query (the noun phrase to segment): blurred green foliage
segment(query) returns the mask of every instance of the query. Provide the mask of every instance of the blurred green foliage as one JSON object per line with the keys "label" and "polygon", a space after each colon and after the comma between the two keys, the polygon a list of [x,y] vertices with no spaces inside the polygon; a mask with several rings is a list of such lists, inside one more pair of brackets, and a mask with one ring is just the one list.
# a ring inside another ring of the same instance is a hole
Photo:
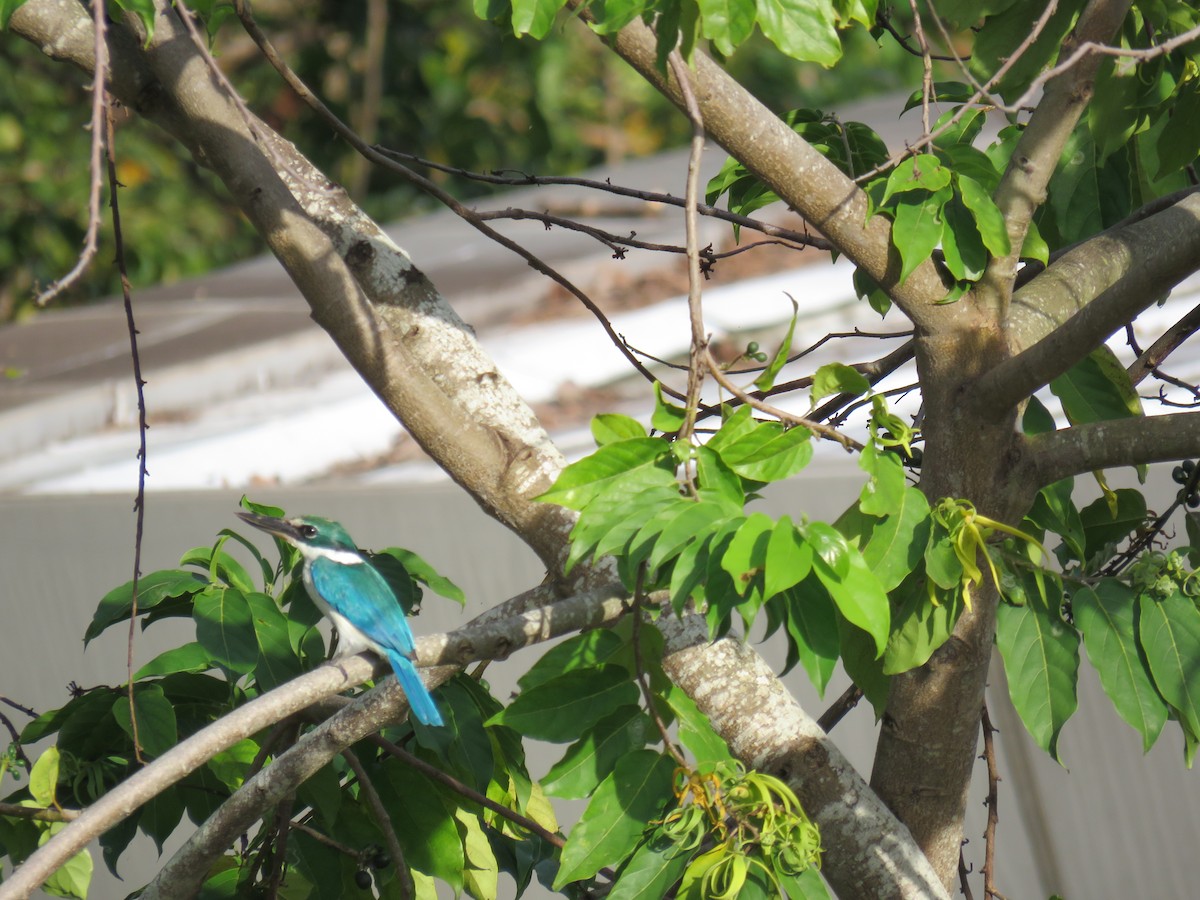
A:
{"label": "blurred green foliage", "polygon": [[[469,170],[516,169],[533,173],[562,173],[651,153],[686,140],[687,123],[646,83],[582,27],[565,20],[552,41],[517,39],[508,28],[476,18],[470,3],[307,0],[261,0],[255,6],[260,23],[298,72],[342,118],[382,145]],[[90,97],[84,77],[47,59],[35,48],[7,33],[0,40],[0,81],[10,99],[0,111],[0,321],[30,314],[35,286],[48,284],[71,268],[81,247],[86,223]],[[261,242],[214,179],[157,129],[131,116],[122,116],[116,140],[128,266],[135,289],[196,275],[262,251]],[[286,89],[232,17],[225,18],[216,38],[215,54],[254,110],[298,146],[375,217],[383,222],[432,207],[430,202],[394,174],[367,167]],[[726,62],[735,75],[775,110],[824,105],[909,84],[920,63],[885,36],[878,45],[862,30],[846,36],[846,51],[857,63],[833,71],[788,60],[757,36]],[[58,303],[78,303],[119,291],[108,221],[104,223],[99,255],[82,283]],[[487,189],[467,179],[433,172],[433,177],[464,199]],[[379,103],[363,103],[371,77],[379,79]],[[372,54],[368,34],[381,33],[381,53]]]}

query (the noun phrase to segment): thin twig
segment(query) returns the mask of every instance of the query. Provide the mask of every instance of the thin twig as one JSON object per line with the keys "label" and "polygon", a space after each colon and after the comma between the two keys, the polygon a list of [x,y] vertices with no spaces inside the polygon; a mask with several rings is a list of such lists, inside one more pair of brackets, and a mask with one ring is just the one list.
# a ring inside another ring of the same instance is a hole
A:
{"label": "thin twig", "polygon": [[[705,374],[706,352],[708,340],[703,319],[697,206],[699,195],[699,169],[705,142],[705,133],[701,112],[692,87],[688,69],[676,48],[667,60],[679,87],[692,129],[688,161],[685,198],[685,221],[688,281],[688,301],[690,332],[690,347],[684,424],[679,433],[679,440],[689,443],[695,425]],[[689,473],[688,484],[692,483]]]}
{"label": "thin twig", "polygon": [[952,56],[930,55],[927,45],[922,49],[912,47],[909,42],[909,38],[901,34],[892,23],[890,17],[883,8],[876,11],[876,25],[891,34],[901,48],[911,55],[939,61],[958,61],[958,57]]}
{"label": "thin twig", "polygon": [[1167,357],[1200,328],[1200,305],[1197,305],[1174,324],[1131,364],[1127,371],[1131,381],[1135,385],[1139,383],[1149,374],[1153,372],[1157,374],[1158,367]]}
{"label": "thin twig", "polygon": [[331,848],[349,857],[357,859],[361,856],[360,852],[327,836],[308,825],[298,821],[291,821],[290,829],[298,831]]}
{"label": "thin twig", "polygon": [[549,831],[535,821],[490,799],[452,776],[431,765],[378,734],[369,736],[369,741],[430,779],[438,782],[463,797],[490,810],[538,836],[552,845],[561,849],[567,843],[561,836]]}
{"label": "thin twig", "polygon": [[100,209],[103,180],[102,169],[102,158],[105,133],[105,123],[109,115],[106,93],[109,59],[106,37],[106,4],[101,0],[92,0],[95,62],[92,90],[91,147],[89,161],[90,182],[88,206],[88,218],[83,249],[73,268],[35,297],[36,305],[44,306],[78,281],[90,266],[97,252],[101,214]]}
{"label": "thin twig", "polygon": [[411,874],[407,865],[402,849],[386,808],[371,778],[359,758],[347,747],[340,753],[358,778],[360,794],[365,800],[369,810],[383,836],[396,867],[397,878],[402,900],[409,900],[412,896],[412,887]]}
{"label": "thin twig", "polygon": [[982,870],[984,881],[984,897],[1002,898],[995,888],[995,852],[996,830],[998,819],[998,784],[1000,780],[993,737],[997,730],[992,724],[985,701],[981,713],[981,721],[984,749],[984,758],[987,766],[988,780],[988,791],[985,803],[988,809],[987,822],[985,833],[985,860]]}
{"label": "thin twig", "polygon": [[9,718],[0,712],[0,720],[9,732],[11,737],[11,742],[19,759],[23,762],[27,769],[32,768],[32,762],[26,753],[20,741],[20,736],[19,732]]}
{"label": "thin twig", "polygon": [[66,808],[54,808],[30,807],[0,801],[0,816],[26,819],[36,821],[55,823],[63,823],[75,820],[82,814],[83,810]]}
{"label": "thin twig", "polygon": [[145,510],[145,481],[148,474],[146,462],[148,426],[144,391],[145,381],[142,376],[136,325],[132,306],[131,285],[127,270],[119,206],[118,193],[120,186],[117,176],[114,147],[114,131],[111,106],[107,105],[105,118],[107,166],[116,263],[119,273],[128,332],[139,418],[138,483],[134,507],[135,517],[135,537],[130,619],[127,643],[127,690],[135,756],[139,763],[145,764],[140,743],[139,728],[134,692],[134,652],[138,611],[140,570]]}
{"label": "thin twig", "polygon": [[635,588],[632,615],[632,631],[631,640],[634,658],[636,679],[643,696],[647,709],[657,728],[664,746],[680,768],[689,769],[686,761],[671,739],[665,723],[659,713],[645,670],[641,647],[642,606],[644,598],[643,583],[647,564],[644,562],[639,565]]}
{"label": "thin twig", "polygon": [[965,900],[973,900],[973,893],[971,889],[968,877],[972,869],[967,865],[963,851],[960,848],[960,854],[958,864],[958,872],[961,891]]}
{"label": "thin twig", "polygon": [[32,718],[37,718],[38,714],[35,710],[18,703],[5,696],[0,696],[0,702]]}
{"label": "thin twig", "polygon": [[789,424],[802,426],[822,437],[840,443],[847,451],[864,449],[862,443],[839,431],[820,422],[790,413],[755,398],[732,383],[721,371],[709,348],[705,347],[704,351],[709,372],[721,387],[749,406]]}
{"label": "thin twig", "polygon": [[[414,154],[378,146],[376,150],[389,158],[486,184],[501,186],[558,186],[581,187],[654,203],[682,208],[686,205],[684,198],[676,197],[670,194],[616,185],[607,180],[603,181],[572,176],[539,176],[521,172],[515,175],[502,174],[513,170],[498,170],[482,173],[429,160]],[[834,248],[826,238],[790,229],[703,203],[698,203],[696,208],[699,215],[714,218],[803,246],[827,251]]]}
{"label": "thin twig", "polygon": [[274,841],[271,859],[271,871],[268,881],[266,895],[269,900],[275,900],[278,896],[287,865],[286,852],[295,797],[295,793],[289,793],[276,808]]}
{"label": "thin twig", "polygon": [[930,132],[930,105],[933,88],[932,62],[929,45],[926,38],[917,0],[908,0],[910,8],[914,18],[914,33],[917,39],[923,66],[922,89],[922,134],[927,136]]}

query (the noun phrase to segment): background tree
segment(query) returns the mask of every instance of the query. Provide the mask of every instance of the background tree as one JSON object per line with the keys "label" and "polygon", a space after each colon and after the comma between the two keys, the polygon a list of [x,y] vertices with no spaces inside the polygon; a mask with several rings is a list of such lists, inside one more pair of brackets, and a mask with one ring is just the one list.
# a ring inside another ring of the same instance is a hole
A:
{"label": "background tree", "polygon": [[[432,876],[486,897],[498,867],[574,892],[615,879],[615,896],[658,896],[678,880],[684,896],[822,895],[813,856],[819,827],[824,876],[840,897],[943,896],[956,879],[966,798],[993,640],[1003,655],[1015,705],[1035,739],[1051,754],[1073,706],[1081,637],[1117,710],[1151,745],[1174,718],[1191,761],[1200,738],[1200,622],[1189,558],[1159,549],[1170,516],[1194,497],[1200,475],[1181,465],[1179,503],[1151,518],[1138,491],[1110,491],[1082,511],[1072,501],[1073,476],[1194,457],[1200,449],[1198,413],[1145,416],[1136,389],[1197,327],[1190,314],[1125,369],[1103,342],[1200,266],[1200,202],[1194,190],[1197,12],[1184,2],[914,3],[911,39],[873,2],[476,2],[476,12],[538,39],[583,26],[683,111],[695,134],[686,205],[693,322],[688,384],[663,387],[652,423],[659,436],[620,416],[597,419],[597,453],[567,468],[532,413],[415,264],[300,152],[240,103],[208,56],[200,26],[178,5],[125,2],[126,16],[107,24],[73,0],[31,0],[0,6],[12,31],[86,73],[106,70],[111,95],[171,136],[212,171],[295,281],[320,323],[415,438],[480,504],[536,550],[553,577],[456,634],[426,639],[418,648],[453,726],[444,732],[394,725],[406,707],[389,681],[347,703],[334,695],[371,676],[369,660],[324,667],[302,594],[285,586],[293,558],[261,562],[265,591],[219,545],[185,560],[203,569],[155,574],[134,613],[195,617],[198,639],[134,676],[127,694],[90,692],[32,723],[23,740],[58,734],[58,748],[39,759],[23,799],[38,812],[6,822],[0,841],[19,866],[0,894],[23,897],[101,831],[114,860],[136,827],[161,838],[187,813],[203,824],[145,892],[154,897],[259,883],[269,890],[331,891],[330,872],[352,880],[389,852],[376,882],[382,892],[429,891]],[[695,159],[705,133],[732,157],[707,191],[742,216],[778,196],[822,236],[795,241],[829,247],[856,263],[859,291],[880,311],[893,305],[915,328],[907,349],[875,362],[825,367],[804,380],[775,385],[791,335],[746,388],[713,353],[703,325]],[[836,67],[846,40],[903,40],[925,66],[910,104],[922,107],[927,135],[893,159],[870,129],[805,110],[777,116],[696,45],[730,57],[756,28],[788,58]],[[869,788],[752,650],[727,634],[735,612],[748,627],[760,611],[787,633],[793,656],[819,683],[839,659],[883,721]],[[808,460],[814,435],[856,449],[868,478],[861,499],[833,525],[744,512],[763,484],[795,475]],[[394,152],[366,143],[308,94],[239,1],[236,14],[300,97],[366,159],[445,202],[486,233],[488,226]],[[571,742],[554,786],[592,799],[564,843],[523,766],[520,736]],[[612,622],[544,655],[506,707],[459,668],[540,639]],[[892,413],[872,384],[907,358],[915,359],[924,406],[919,431]],[[452,597],[455,589],[415,558],[394,552],[385,563],[409,599],[422,583]],[[90,635],[132,614],[132,590],[118,589],[100,605]],[[62,801],[89,808],[32,853]],[[973,147],[988,109],[1007,116],[1007,127],[987,150]],[[778,410],[776,394],[811,389],[812,411],[803,417]],[[1060,430],[1033,393],[1049,384],[1070,423]],[[725,405],[706,404],[705,381],[719,384]],[[448,761],[452,786],[421,759]],[[357,804],[362,816],[338,818],[337,803]],[[200,10],[213,25],[224,8],[207,4]],[[936,81],[932,47],[948,60]],[[685,756],[664,727],[674,719]]]}

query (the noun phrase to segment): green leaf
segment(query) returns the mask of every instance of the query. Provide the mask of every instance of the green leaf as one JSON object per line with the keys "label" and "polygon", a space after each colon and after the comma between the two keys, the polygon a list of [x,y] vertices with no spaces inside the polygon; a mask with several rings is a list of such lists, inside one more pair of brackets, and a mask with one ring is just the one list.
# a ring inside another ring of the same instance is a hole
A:
{"label": "green leaf", "polygon": [[[890,199],[896,195],[914,191],[921,191],[929,194],[933,194],[941,191],[951,184],[952,170],[943,166],[935,154],[920,154],[906,159],[897,166],[888,177],[885,190],[880,202],[881,206],[886,205]],[[921,198],[915,202],[920,203]]]}
{"label": "green leaf", "polygon": [[[86,899],[93,871],[93,863],[90,853],[85,849],[75,854],[51,874],[41,886],[46,893],[62,897]],[[39,839],[39,848],[47,843],[66,826],[66,823],[55,823],[45,830]]]}
{"label": "green leaf", "polygon": [[714,447],[711,440],[709,446],[717,452],[728,467],[742,477],[750,480],[768,482],[786,479],[802,470],[812,457],[811,432],[800,426],[786,429],[779,422],[761,422],[752,430],[738,437],[720,443]]}
{"label": "green leaf", "polygon": [[506,725],[526,736],[554,742],[565,742],[575,740],[604,717],[622,705],[637,704],[639,692],[628,671],[622,667],[610,664],[588,669],[569,671],[523,692],[507,707],[487,720],[486,725]]}
{"label": "green leaf", "polygon": [[618,879],[607,896],[608,900],[661,900],[682,875],[689,861],[688,854],[679,852],[678,848],[672,841],[651,841],[643,844],[636,850],[626,866],[621,871]]}
{"label": "green leaf", "polygon": [[[706,501],[702,499],[698,502],[685,499],[680,499],[667,523],[658,533],[647,561],[650,571],[655,573],[666,563],[678,555],[684,547],[715,532],[723,523],[733,518],[725,505]],[[636,545],[636,539],[631,546]]]}
{"label": "green leaf", "polygon": [[[190,596],[206,587],[207,581],[201,576],[193,572],[181,570],[161,570],[149,574],[138,580],[138,608],[140,613],[150,610],[169,598]],[[85,633],[85,645],[113,624],[128,620],[131,611],[133,582],[131,581],[107,593],[99,604],[92,620]]]}
{"label": "green leaf", "polygon": [[754,382],[755,387],[762,391],[766,391],[773,387],[777,376],[787,362],[791,352],[792,342],[798,315],[798,305],[795,299],[787,295],[793,307],[793,312],[784,337],[771,360],[767,366]]}
{"label": "green leaf", "polygon": [[820,522],[810,522],[805,527],[805,536],[814,547],[813,569],[846,620],[869,634],[874,639],[878,657],[884,651],[890,627],[890,608],[887,596],[878,580],[867,566],[860,552],[854,548],[832,527]]}
{"label": "green leaf", "polygon": [[580,799],[590,796],[604,779],[609,776],[618,760],[630,752],[644,747],[653,733],[653,724],[637,704],[620,707],[602,719],[580,739],[568,747],[561,760],[554,764],[541,782],[546,793],[563,798]]}
{"label": "green leaf", "polygon": [[918,266],[929,259],[941,240],[944,227],[944,222],[941,211],[943,206],[953,195],[950,188],[946,187],[937,193],[929,195],[903,195],[894,208],[893,243],[900,254],[902,262],[900,284],[904,283]]}
{"label": "green leaf", "polygon": [[656,381],[654,385],[655,399],[655,404],[651,419],[651,428],[663,433],[674,433],[679,431],[686,421],[687,413],[684,408],[669,402],[664,396],[662,384]]}
{"label": "green leaf", "polygon": [[1037,744],[1061,764],[1058,748],[1058,739],[1062,727],[1077,707],[1076,684],[1079,659],[1079,639],[1077,633],[1039,602],[1030,602],[1018,607],[1003,602],[998,605],[996,641],[1004,662],[1010,697],[1025,726]]}
{"label": "green leaf", "polygon": [[739,594],[744,596],[751,586],[756,576],[761,573],[766,563],[767,547],[775,524],[769,516],[756,512],[746,519],[736,532],[721,558],[721,567],[729,574]]}
{"label": "green leaf", "polygon": [[723,56],[730,56],[752,33],[756,17],[755,0],[698,0],[701,17],[703,36],[712,43]]}
{"label": "green leaf", "polygon": [[1106,693],[1122,718],[1142,735],[1144,752],[1148,752],[1155,742],[1167,718],[1167,707],[1157,691],[1138,646],[1134,591],[1114,579],[1104,579],[1095,588],[1083,587],[1072,593],[1071,604],[1074,621],[1083,635],[1085,649]]}
{"label": "green leaf", "polygon": [[782,596],[789,647],[787,666],[788,670],[799,661],[822,698],[835,668],[841,651],[837,611],[831,596],[818,579],[808,578]]}
{"label": "green leaf", "polygon": [[[987,80],[1020,49],[1020,54],[999,84],[999,89],[1005,100],[1014,101],[1025,89],[1041,69],[1053,60],[1073,22],[1076,13],[1083,5],[1083,0],[1062,0],[1037,39],[1026,49],[1033,18],[1044,8],[1039,4],[1006,0],[988,0],[987,7],[998,7],[975,38],[970,64],[971,71],[980,79]],[[961,14],[969,17],[972,13],[968,10]],[[938,10],[941,15],[943,3],[939,3]],[[954,0],[960,5],[965,0]]]}
{"label": "green leaf", "polygon": [[142,831],[153,839],[161,855],[164,842],[169,838],[181,821],[184,811],[184,805],[177,789],[170,788],[149,800],[142,809],[137,822]]}
{"label": "green leaf", "polygon": [[936,606],[931,602],[924,577],[912,576],[897,590],[891,631],[883,658],[883,671],[890,675],[905,672],[925,664],[936,650],[946,642],[964,608],[961,592],[957,591],[945,598]]}
{"label": "green leaf", "polygon": [[[387,774],[385,785],[375,782],[380,791],[386,786],[394,799],[387,803],[393,825],[409,866],[446,881],[455,892],[461,889],[465,859],[463,846],[453,813],[458,804],[413,768],[398,762],[383,766]],[[351,812],[344,802],[341,817],[343,822]],[[352,812],[357,816],[367,817],[367,811],[360,807]]]}
{"label": "green leaf", "polygon": [[871,386],[869,380],[856,369],[850,366],[836,362],[820,366],[814,375],[812,388],[811,403],[814,408],[821,399],[828,396],[845,393],[857,396],[868,392]]}
{"label": "green leaf", "polygon": [[896,453],[884,452],[872,441],[860,452],[859,465],[870,477],[861,492],[859,506],[862,512],[875,517],[888,516],[900,508],[907,485],[902,463]]}
{"label": "green leaf", "polygon": [[923,493],[917,487],[905,486],[890,514],[875,524],[865,545],[861,549],[864,561],[879,582],[882,589],[888,593],[899,585],[920,563],[928,545],[931,531],[930,507]]}
{"label": "green leaf", "polygon": [[259,653],[250,607],[243,593],[236,589],[213,586],[196,596],[193,609],[197,640],[208,652],[214,662],[240,674],[248,673],[254,669]]}
{"label": "green leaf", "polygon": [[1062,402],[1064,412],[1071,424],[1083,424],[1139,416],[1143,414],[1140,398],[1132,384],[1126,370],[1109,347],[1102,345],[1062,375],[1050,382],[1050,389]]}
{"label": "green leaf", "polygon": [[[571,509],[580,510],[602,493],[610,490],[624,478],[641,469],[662,469],[664,462],[670,462],[670,445],[660,438],[642,438],[621,441],[600,447],[595,453],[566,467],[560,474],[554,485],[537,499],[542,502],[556,503]],[[673,480],[673,471],[662,470]]]}
{"label": "green leaf", "polygon": [[611,660],[624,649],[624,641],[609,628],[597,628],[568,638],[547,651],[529,670],[517,680],[522,691],[527,691],[567,672],[583,669],[595,669]]}
{"label": "green leaf", "polygon": [[41,807],[51,807],[57,805],[56,792],[60,766],[60,754],[57,747],[51,746],[44,751],[37,759],[30,771],[29,782],[29,789],[32,799]]}
{"label": "green leaf", "polygon": [[390,556],[402,565],[409,576],[421,583],[440,596],[458,603],[460,606],[465,604],[466,598],[463,590],[448,578],[442,575],[430,564],[415,552],[404,548],[390,547],[380,551],[378,555]]}
{"label": "green leaf", "polygon": [[[144,751],[152,757],[159,757],[178,743],[178,733],[174,706],[166,697],[161,686],[157,684],[135,685],[133,707],[137,722],[137,738]],[[112,711],[122,730],[133,740],[134,732],[128,695],[123,693],[116,701]]]}
{"label": "green leaf", "polygon": [[1158,691],[1176,712],[1181,722],[1193,736],[1200,736],[1200,652],[1200,612],[1192,601],[1179,591],[1158,602],[1145,595],[1139,597],[1139,639]]}
{"label": "green leaf", "polygon": [[787,590],[804,580],[811,573],[812,561],[812,549],[805,541],[789,517],[784,515],[774,526],[768,539],[764,562],[764,596],[770,598]]}
{"label": "green leaf", "polygon": [[477,815],[468,809],[460,808],[455,813],[463,843],[465,862],[463,873],[464,887],[468,895],[479,900],[488,900],[497,896],[497,892],[499,868],[495,853]]}
{"label": "green leaf", "polygon": [[619,761],[613,771],[596,790],[579,822],[572,830],[562,851],[560,868],[554,880],[553,889],[558,890],[569,883],[592,877],[601,867],[619,862],[635,848],[648,822],[657,815],[671,797],[674,763],[670,758],[651,750],[643,749],[628,754]]}
{"label": "green leaf", "polygon": [[840,645],[840,656],[843,667],[856,686],[862,690],[866,699],[871,703],[877,721],[883,717],[890,692],[890,677],[884,674],[882,660],[874,640],[865,631],[852,625],[839,615],[837,619]]}
{"label": "green leaf", "polygon": [[1067,478],[1046,487],[1040,491],[1027,517],[1039,527],[1062,537],[1066,546],[1077,560],[1086,562],[1084,525],[1072,498],[1074,483],[1074,478]]}
{"label": "green leaf", "polygon": [[1003,256],[1009,253],[1011,246],[1004,218],[987,190],[975,179],[961,173],[956,173],[956,179],[963,203],[973,217],[979,234],[984,244],[993,256]]}
{"label": "green leaf", "polygon": [[746,494],[742,480],[721,458],[714,450],[705,445],[694,447],[697,484],[705,499],[719,501],[730,514],[739,514],[745,506]]}
{"label": "green leaf", "polygon": [[644,427],[636,420],[628,416],[617,414],[599,414],[592,419],[591,426],[591,432],[598,446],[624,440],[647,437],[647,433]]}
{"label": "green leaf", "polygon": [[271,596],[256,591],[244,595],[251,613],[254,634],[258,649],[258,658],[254,671],[256,680],[261,688],[268,690],[278,686],[300,675],[303,670],[301,663],[291,644],[287,619]]}
{"label": "green leaf", "polygon": [[1200,151],[1200,83],[1194,78],[1183,83],[1173,104],[1169,118],[1159,134],[1156,144],[1158,155],[1158,165],[1155,176],[1161,178],[1193,163]]}
{"label": "green leaf", "polygon": [[1109,544],[1118,544],[1145,523],[1148,514],[1144,496],[1136,489],[1120,488],[1114,491],[1117,501],[1117,508],[1115,516],[1105,497],[1099,498],[1080,511],[1080,518],[1084,531],[1085,541],[1084,558],[1089,561]]}
{"label": "green leaf", "polygon": [[181,557],[180,565],[192,565],[208,569],[210,580],[215,581],[219,580],[230,586],[244,592],[248,592],[256,589],[253,580],[242,564],[222,548],[228,539],[222,536],[214,547],[197,547],[188,551]]}
{"label": "green leaf", "polygon": [[0,30],[7,29],[9,21],[12,15],[27,0],[0,0]]}
{"label": "green leaf", "polygon": [[757,0],[758,24],[764,35],[786,55],[802,62],[816,62],[826,66],[832,66],[841,56],[841,45],[835,26],[836,19],[830,0]]}
{"label": "green leaf", "polygon": [[537,40],[543,39],[552,29],[557,13],[565,4],[567,0],[512,0],[512,25],[514,35],[518,37],[526,33]]}
{"label": "green leaf", "polygon": [[729,760],[731,757],[727,743],[714,730],[709,719],[688,695],[676,686],[672,684],[665,698],[677,718],[679,740],[691,753],[698,765],[719,761]]}
{"label": "green leaf", "polygon": [[832,900],[832,896],[818,870],[815,866],[811,866],[798,875],[776,871],[776,875],[785,889],[788,900]]}

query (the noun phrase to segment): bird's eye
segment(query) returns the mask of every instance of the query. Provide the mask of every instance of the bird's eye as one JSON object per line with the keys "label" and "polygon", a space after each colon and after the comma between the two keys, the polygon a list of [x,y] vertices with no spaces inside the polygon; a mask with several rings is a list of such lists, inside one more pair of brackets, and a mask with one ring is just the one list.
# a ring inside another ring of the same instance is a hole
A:
{"label": "bird's eye", "polygon": [[316,528],[314,526],[305,524],[300,526],[298,529],[299,533],[302,537],[309,538],[315,537],[318,533]]}

